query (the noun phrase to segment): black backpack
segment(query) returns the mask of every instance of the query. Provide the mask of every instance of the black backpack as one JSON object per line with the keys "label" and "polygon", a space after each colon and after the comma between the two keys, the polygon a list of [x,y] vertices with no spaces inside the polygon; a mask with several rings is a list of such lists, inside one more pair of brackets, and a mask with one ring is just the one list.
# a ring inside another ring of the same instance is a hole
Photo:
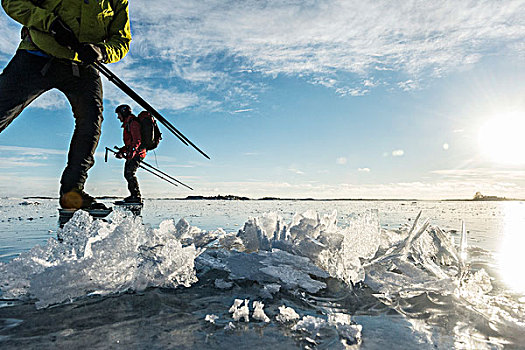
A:
{"label": "black backpack", "polygon": [[141,111],[137,117],[138,122],[140,123],[141,131],[141,146],[147,150],[151,150],[156,149],[162,138],[161,133],[157,124],[154,118],[150,113],[146,111]]}

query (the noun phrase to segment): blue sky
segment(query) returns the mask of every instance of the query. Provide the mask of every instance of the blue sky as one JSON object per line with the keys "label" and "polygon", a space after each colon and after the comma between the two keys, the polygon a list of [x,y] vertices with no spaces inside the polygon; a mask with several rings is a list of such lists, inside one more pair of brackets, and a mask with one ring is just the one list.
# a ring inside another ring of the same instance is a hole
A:
{"label": "blue sky", "polygon": [[[163,129],[164,138],[155,154],[150,153],[146,160],[193,187],[195,191],[171,186],[148,174],[138,174],[145,197],[232,194],[257,198],[265,196],[331,198],[471,198],[477,190],[485,194],[525,198],[525,144],[519,131],[525,129],[525,0],[491,1],[252,1],[130,1],[133,39],[130,53],[120,62],[108,66],[212,158],[207,160]],[[0,196],[56,195],[74,123],[67,100],[55,91],[40,97],[0,135]],[[103,147],[122,144],[120,126],[113,111],[119,103],[129,103],[137,113],[141,108],[104,79],[105,106],[103,132],[94,168],[90,171],[85,190],[94,195],[127,195],[122,162],[113,158],[104,164]],[[19,25],[2,12],[0,19],[0,64],[4,68],[18,46]]]}

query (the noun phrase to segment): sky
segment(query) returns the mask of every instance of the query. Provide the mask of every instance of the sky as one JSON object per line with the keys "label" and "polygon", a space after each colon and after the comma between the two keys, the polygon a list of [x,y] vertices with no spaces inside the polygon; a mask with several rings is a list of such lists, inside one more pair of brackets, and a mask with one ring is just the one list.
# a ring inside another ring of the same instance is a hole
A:
{"label": "sky", "polygon": [[[210,161],[180,141],[161,125],[163,139],[157,150],[148,154],[146,161],[195,189],[177,188],[139,169],[138,175],[143,197],[185,197],[189,195],[305,198],[470,199],[475,193],[525,199],[525,0],[428,1],[308,0],[216,0],[175,2],[171,0],[129,1],[133,40],[129,54],[118,63],[106,65],[210,157]],[[50,91],[31,104],[0,136],[0,196],[57,196],[73,126],[72,110],[60,92]],[[128,196],[122,161],[111,157],[104,163],[104,147],[122,146],[122,130],[114,112],[116,106],[127,102],[138,115],[142,108],[104,78],[104,121],[95,166],[90,170],[85,191],[95,196]],[[20,25],[2,12],[0,16],[0,67],[7,65],[18,45]]]}

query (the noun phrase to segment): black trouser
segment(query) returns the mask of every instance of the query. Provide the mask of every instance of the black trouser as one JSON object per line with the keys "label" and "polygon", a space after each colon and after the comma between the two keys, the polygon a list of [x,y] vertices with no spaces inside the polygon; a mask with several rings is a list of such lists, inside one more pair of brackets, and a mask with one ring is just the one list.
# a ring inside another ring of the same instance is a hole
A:
{"label": "black trouser", "polygon": [[71,106],[75,120],[75,126],[69,149],[67,165],[63,172],[61,180],[61,194],[74,189],[83,190],[88,171],[94,164],[94,155],[101,133],[103,102],[102,84],[97,70],[91,66],[78,66],[78,77],[73,72],[73,65],[70,61],[54,59],[33,55],[23,50],[18,50],[0,76],[0,133],[34,100],[46,91],[56,88],[65,94]]}
{"label": "black trouser", "polygon": [[141,197],[138,181],[136,176],[136,172],[139,167],[142,160],[143,159],[139,156],[134,157],[134,158],[126,160],[124,168],[124,176],[128,183],[128,189],[132,197]]}

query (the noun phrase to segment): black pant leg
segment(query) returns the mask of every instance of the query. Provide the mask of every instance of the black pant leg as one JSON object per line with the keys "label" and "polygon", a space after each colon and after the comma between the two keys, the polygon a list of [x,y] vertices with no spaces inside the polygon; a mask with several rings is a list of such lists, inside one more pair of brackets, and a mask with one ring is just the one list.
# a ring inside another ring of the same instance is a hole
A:
{"label": "black pant leg", "polygon": [[0,75],[0,133],[34,100],[43,93],[52,88],[52,82],[46,77],[41,74],[42,69],[51,59],[38,56],[28,53],[24,50],[18,50],[15,55],[8,64]]}
{"label": "black pant leg", "polygon": [[58,87],[67,97],[71,105],[75,120],[75,126],[69,149],[67,165],[62,175],[61,182],[61,193],[67,192],[73,189],[83,190],[88,171],[94,164],[94,154],[100,138],[103,118],[103,98],[102,83],[99,75],[95,68],[91,67],[80,66],[80,77],[73,76],[71,64],[69,63],[64,71],[66,75],[61,81],[57,82]]}
{"label": "black pant leg", "polygon": [[142,159],[138,156],[131,159],[127,159],[125,163],[124,170],[124,176],[128,183],[128,189],[131,195],[135,197],[141,197],[138,181],[136,175],[135,175],[138,168]]}

